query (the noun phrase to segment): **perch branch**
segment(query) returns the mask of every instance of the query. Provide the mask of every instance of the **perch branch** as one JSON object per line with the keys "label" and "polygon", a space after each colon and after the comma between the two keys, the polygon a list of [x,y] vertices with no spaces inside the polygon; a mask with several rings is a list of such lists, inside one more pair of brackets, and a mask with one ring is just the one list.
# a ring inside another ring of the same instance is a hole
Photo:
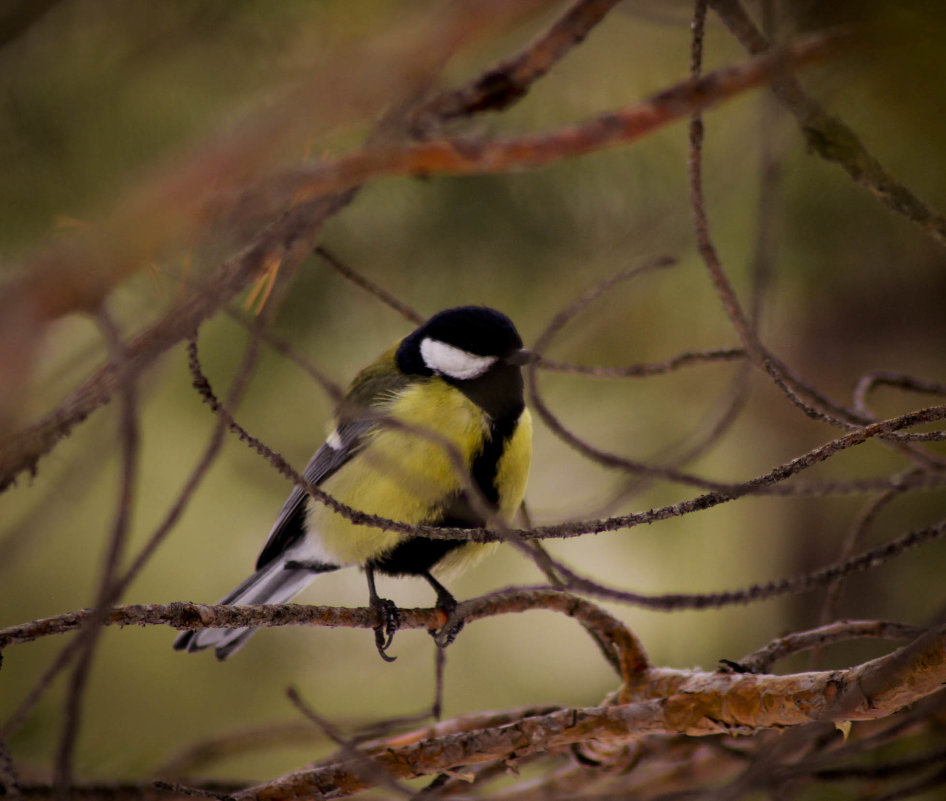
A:
{"label": "perch branch", "polygon": [[[118,606],[107,610],[103,625],[168,625],[180,630],[209,628],[266,627],[290,625],[314,625],[330,627],[373,628],[376,624],[371,608],[345,608],[291,604],[247,606],[230,606],[187,603]],[[463,602],[457,611],[468,621],[504,614],[540,609],[560,612],[574,618],[600,635],[620,657],[625,677],[647,666],[647,660],[640,642],[615,618],[590,602],[566,593],[545,589],[504,591]],[[79,630],[93,614],[95,610],[81,610],[0,630],[0,649],[48,636]],[[401,629],[436,628],[441,621],[439,613],[431,609],[401,609]]]}

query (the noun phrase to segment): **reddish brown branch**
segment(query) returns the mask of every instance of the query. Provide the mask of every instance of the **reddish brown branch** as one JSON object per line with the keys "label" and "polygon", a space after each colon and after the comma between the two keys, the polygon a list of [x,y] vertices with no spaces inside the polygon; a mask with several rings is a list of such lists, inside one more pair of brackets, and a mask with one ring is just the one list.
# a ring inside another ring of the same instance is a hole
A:
{"label": "reddish brown branch", "polygon": [[797,69],[824,58],[836,41],[836,35],[820,33],[802,38],[782,51],[710,73],[700,79],[687,81],[659,93],[640,103],[596,118],[581,124],[548,133],[489,140],[449,139],[361,150],[312,168],[287,171],[264,188],[255,202],[263,208],[272,202],[269,197],[313,198],[344,190],[370,179],[391,175],[465,175],[498,173],[538,167],[554,162],[634,142],[668,124],[764,84],[785,69]]}
{"label": "reddish brown branch", "polygon": [[848,670],[780,676],[754,676],[657,669],[644,670],[622,693],[620,704],[580,709],[567,709],[522,718],[502,725],[457,732],[430,726],[406,745],[396,741],[381,743],[353,759],[336,761],[280,778],[236,794],[239,801],[278,801],[315,795],[343,797],[371,786],[357,771],[366,757],[393,779],[408,779],[502,759],[514,755],[518,758],[587,742],[617,745],[633,742],[647,735],[685,734],[696,737],[722,733],[750,733],[768,728],[783,729],[820,721],[838,721],[880,719],[936,691],[946,679],[946,632],[938,630],[890,655]]}

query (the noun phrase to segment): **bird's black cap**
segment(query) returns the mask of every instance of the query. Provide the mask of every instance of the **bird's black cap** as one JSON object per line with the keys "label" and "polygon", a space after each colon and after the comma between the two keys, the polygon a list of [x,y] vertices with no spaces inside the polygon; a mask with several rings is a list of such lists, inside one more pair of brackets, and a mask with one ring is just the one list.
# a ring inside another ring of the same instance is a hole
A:
{"label": "bird's black cap", "polygon": [[494,356],[501,359],[522,349],[522,340],[511,320],[505,315],[491,308],[479,306],[463,306],[439,312],[403,340],[397,352],[398,368],[407,373],[428,375],[432,372],[425,364],[420,353],[420,345],[423,340],[429,338],[479,356]]}

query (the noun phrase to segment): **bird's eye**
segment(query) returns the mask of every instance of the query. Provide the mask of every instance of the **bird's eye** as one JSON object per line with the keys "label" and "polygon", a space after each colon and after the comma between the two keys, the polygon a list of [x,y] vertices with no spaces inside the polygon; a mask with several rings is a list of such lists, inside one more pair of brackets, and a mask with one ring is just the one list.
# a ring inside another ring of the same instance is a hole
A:
{"label": "bird's eye", "polygon": [[476,355],[438,340],[425,337],[420,344],[420,352],[426,366],[433,371],[458,380],[468,380],[476,378],[482,375],[496,363],[497,357]]}

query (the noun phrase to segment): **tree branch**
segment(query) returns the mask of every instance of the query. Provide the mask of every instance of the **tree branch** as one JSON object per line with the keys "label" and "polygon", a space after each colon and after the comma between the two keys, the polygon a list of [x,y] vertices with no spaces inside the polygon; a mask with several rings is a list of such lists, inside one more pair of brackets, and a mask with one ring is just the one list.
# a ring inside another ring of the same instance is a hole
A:
{"label": "tree branch", "polygon": [[[315,625],[327,627],[372,628],[377,624],[372,608],[347,608],[293,604],[245,606],[212,605],[176,602],[167,605],[153,604],[119,606],[108,609],[102,625],[167,625],[180,630],[209,628],[266,627],[293,625]],[[468,621],[499,615],[542,609],[558,612],[574,618],[598,634],[614,650],[622,666],[622,675],[628,676],[648,665],[642,645],[620,621],[588,601],[556,590],[540,589],[513,589],[476,598],[459,604],[458,614]],[[48,636],[66,633],[79,629],[95,614],[95,610],[81,610],[0,630],[0,649]],[[442,622],[441,613],[433,609],[401,609],[400,629],[438,628]]]}
{"label": "tree branch", "polygon": [[627,744],[647,735],[685,734],[694,737],[796,727],[813,722],[881,719],[938,690],[946,678],[946,631],[940,629],[889,655],[848,670],[780,676],[752,676],[652,668],[638,674],[635,683],[624,688],[618,704],[580,709],[566,709],[525,718],[503,725],[456,733],[440,733],[437,727],[429,727],[412,744],[381,743],[354,760],[348,759],[317,766],[235,794],[238,801],[279,801],[312,795],[339,798],[370,787],[357,768],[366,757],[393,779],[410,779],[514,756],[518,758],[590,741],[607,744]]}

